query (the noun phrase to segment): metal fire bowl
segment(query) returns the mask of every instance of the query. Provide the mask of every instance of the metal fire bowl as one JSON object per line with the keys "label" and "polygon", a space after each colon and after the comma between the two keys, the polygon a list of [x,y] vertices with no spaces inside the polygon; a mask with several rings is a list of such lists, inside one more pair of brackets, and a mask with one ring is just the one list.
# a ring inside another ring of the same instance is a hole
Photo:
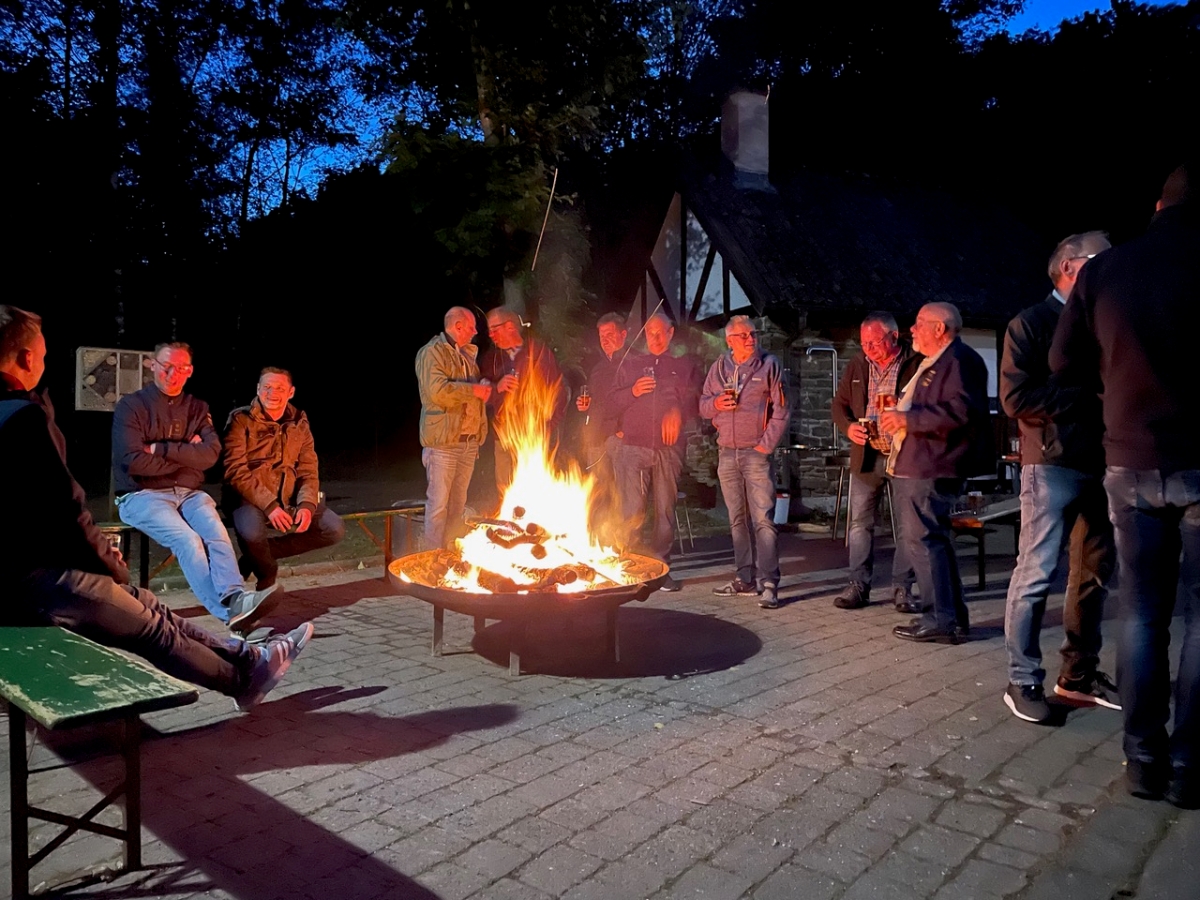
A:
{"label": "metal fire bowl", "polygon": [[[659,587],[670,569],[666,564],[653,558],[626,553],[623,558],[634,563],[626,572],[639,578],[638,583],[571,593],[539,592],[482,594],[450,589],[436,584],[431,568],[440,551],[430,550],[395,559],[388,567],[390,581],[399,591],[438,606],[466,615],[498,620],[524,618],[563,612],[613,609],[633,600],[643,600]],[[401,577],[401,572],[408,576],[409,581]]]}

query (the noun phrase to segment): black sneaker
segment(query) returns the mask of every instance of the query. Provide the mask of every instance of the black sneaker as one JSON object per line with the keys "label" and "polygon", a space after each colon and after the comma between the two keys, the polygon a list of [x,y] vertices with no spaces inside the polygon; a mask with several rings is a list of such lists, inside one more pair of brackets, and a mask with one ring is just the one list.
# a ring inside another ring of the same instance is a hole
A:
{"label": "black sneaker", "polygon": [[1168,780],[1167,767],[1157,762],[1151,761],[1128,760],[1126,766],[1126,785],[1128,793],[1141,799],[1154,800],[1162,800],[1168,789]]}
{"label": "black sneaker", "polygon": [[757,596],[759,592],[755,584],[748,584],[736,578],[734,580],[722,586],[713,589],[713,595],[724,597],[743,596]]}
{"label": "black sneaker", "polygon": [[1099,706],[1115,710],[1121,710],[1117,688],[1110,678],[1102,672],[1097,671],[1091,678],[1071,681],[1060,678],[1054,688],[1055,694],[1082,705]]}
{"label": "black sneaker", "polygon": [[1190,777],[1186,770],[1176,769],[1171,780],[1165,795],[1165,799],[1178,808],[1191,810],[1200,809],[1200,780]]}
{"label": "black sneaker", "polygon": [[852,582],[834,598],[834,606],[840,609],[858,609],[867,606],[869,602],[869,588],[856,582]]}
{"label": "black sneaker", "polygon": [[1051,716],[1050,708],[1045,698],[1042,684],[1024,685],[1010,684],[1005,692],[1004,701],[1014,715],[1025,721],[1042,724],[1048,722]]}

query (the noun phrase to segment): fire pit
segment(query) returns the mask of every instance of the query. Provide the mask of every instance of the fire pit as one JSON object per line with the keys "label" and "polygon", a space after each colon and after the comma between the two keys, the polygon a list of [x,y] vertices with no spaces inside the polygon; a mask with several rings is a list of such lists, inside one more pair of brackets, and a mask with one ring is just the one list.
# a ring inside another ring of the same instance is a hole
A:
{"label": "fire pit", "polygon": [[475,634],[481,633],[488,620],[506,621],[515,626],[515,632],[509,651],[509,673],[514,676],[520,674],[520,657],[524,647],[527,622],[554,616],[571,616],[603,612],[606,618],[606,652],[619,662],[620,654],[616,618],[618,608],[629,601],[642,601],[658,587],[669,568],[663,563],[648,557],[626,554],[621,557],[627,575],[639,581],[567,593],[552,591],[519,591],[504,593],[479,593],[444,587],[442,573],[446,551],[433,550],[409,555],[393,561],[389,567],[389,576],[395,586],[404,593],[430,603],[434,614],[432,653],[437,657],[443,655],[444,614],[447,609],[474,618]]}

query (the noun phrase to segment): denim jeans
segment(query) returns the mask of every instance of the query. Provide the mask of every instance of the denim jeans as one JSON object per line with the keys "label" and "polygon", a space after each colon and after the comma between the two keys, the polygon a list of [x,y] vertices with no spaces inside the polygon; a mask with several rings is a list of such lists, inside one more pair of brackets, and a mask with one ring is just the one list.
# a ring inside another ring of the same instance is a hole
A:
{"label": "denim jeans", "polygon": [[1101,623],[1108,582],[1116,565],[1105,493],[1100,477],[1060,466],[1033,464],[1022,467],[1020,502],[1021,525],[1018,556],[1007,594],[1005,618],[1005,637],[1010,683],[1021,685],[1042,684],[1045,676],[1039,639],[1047,598],[1058,569],[1062,549],[1069,539],[1069,574],[1063,614],[1065,637],[1061,650],[1063,661],[1060,676],[1065,681],[1087,680],[1096,670],[1101,643]]}
{"label": "denim jeans", "polygon": [[719,447],[718,476],[723,496],[728,509],[737,579],[746,584],[769,584],[778,586],[780,577],[776,527],[773,518],[775,502],[775,486],[772,456],[755,450]]}
{"label": "denim jeans", "polygon": [[426,549],[448,548],[461,531],[467,493],[478,453],[478,444],[474,441],[453,447],[423,448],[422,460],[427,476],[427,487],[424,536]]}
{"label": "denim jeans", "polygon": [[624,522],[635,527],[644,520],[647,496],[652,501],[651,536],[644,549],[658,559],[669,563],[674,536],[674,512],[678,497],[678,478],[682,467],[681,448],[671,447],[641,447],[624,443],[621,448],[619,456],[614,462]]}
{"label": "denim jeans", "polygon": [[[1117,657],[1117,677],[1123,709],[1125,731],[1124,748],[1128,760],[1162,765],[1169,757],[1178,772],[1191,768],[1190,776],[1195,778],[1200,760],[1200,470],[1187,470],[1164,475],[1158,471],[1109,467],[1104,480],[1118,554],[1121,617]],[[1170,626],[1177,598],[1182,598],[1184,634],[1175,689],[1175,726],[1168,739],[1167,728],[1171,687],[1169,660]]]}
{"label": "denim jeans", "polygon": [[962,490],[962,481],[957,479],[923,479],[893,478],[892,488],[901,523],[901,539],[906,542],[926,610],[922,617],[922,624],[948,633],[956,626],[965,629],[969,626],[969,616],[965,605],[950,523],[950,513]]}
{"label": "denim jeans", "polygon": [[[881,471],[873,476],[850,475],[848,539],[850,581],[859,584],[869,591],[873,580],[875,531],[877,525],[879,504],[887,485]],[[910,591],[916,579],[903,536],[902,523],[896,509],[891,509],[891,514],[896,525],[897,541],[892,567],[892,585]]]}
{"label": "denim jeans", "polygon": [[122,521],[140,530],[174,554],[192,591],[209,612],[222,621],[228,621],[231,612],[221,601],[243,590],[244,585],[230,538],[211,497],[204,491],[178,488],[134,491],[118,499],[118,512]]}
{"label": "denim jeans", "polygon": [[243,504],[232,512],[233,525],[242,553],[241,567],[245,574],[255,573],[260,587],[275,582],[278,570],[277,560],[336,544],[345,536],[345,527],[342,521],[333,511],[322,505],[316,509],[309,527],[305,532],[279,532],[271,524],[265,513],[258,507],[251,504]]}
{"label": "denim jeans", "polygon": [[240,638],[220,638],[173,614],[150,591],[116,584],[111,577],[75,570],[42,570],[34,572],[21,588],[21,603],[33,615],[31,622],[52,623],[108,646],[139,655],[169,675],[229,695],[236,695],[244,686],[259,655]]}

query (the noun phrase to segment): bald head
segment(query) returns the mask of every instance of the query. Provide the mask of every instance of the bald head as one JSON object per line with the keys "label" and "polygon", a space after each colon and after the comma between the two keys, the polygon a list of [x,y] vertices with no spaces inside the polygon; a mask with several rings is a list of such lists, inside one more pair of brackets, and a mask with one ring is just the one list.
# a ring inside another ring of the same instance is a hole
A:
{"label": "bald head", "polygon": [[475,316],[472,311],[463,307],[452,307],[445,313],[444,324],[445,331],[457,348],[461,348],[470,342],[477,332]]}
{"label": "bald head", "polygon": [[1190,170],[1192,166],[1185,164],[1173,171],[1165,182],[1161,199],[1158,205],[1159,209],[1177,205],[1190,201],[1192,196],[1190,190]]}
{"label": "bald head", "polygon": [[452,325],[461,319],[466,318],[474,319],[474,315],[472,311],[463,307],[457,306],[449,308],[444,317],[444,326],[448,332]]}
{"label": "bald head", "polygon": [[918,313],[912,329],[913,346],[916,351],[926,356],[930,356],[936,354],[953,341],[962,328],[962,319],[957,307],[952,304],[944,302],[933,302],[923,306]]}

